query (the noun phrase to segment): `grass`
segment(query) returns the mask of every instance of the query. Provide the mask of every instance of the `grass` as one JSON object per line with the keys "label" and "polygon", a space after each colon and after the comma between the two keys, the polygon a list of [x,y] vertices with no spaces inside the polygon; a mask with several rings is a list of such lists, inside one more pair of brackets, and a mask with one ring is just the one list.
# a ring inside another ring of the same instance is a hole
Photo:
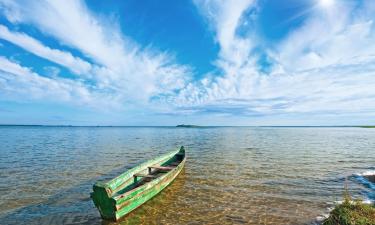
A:
{"label": "grass", "polygon": [[359,126],[362,128],[375,128],[375,126]]}
{"label": "grass", "polygon": [[365,204],[360,201],[361,200],[353,201],[350,196],[346,191],[344,198],[344,202],[336,206],[331,212],[329,216],[323,223],[323,225],[375,225],[375,205]]}

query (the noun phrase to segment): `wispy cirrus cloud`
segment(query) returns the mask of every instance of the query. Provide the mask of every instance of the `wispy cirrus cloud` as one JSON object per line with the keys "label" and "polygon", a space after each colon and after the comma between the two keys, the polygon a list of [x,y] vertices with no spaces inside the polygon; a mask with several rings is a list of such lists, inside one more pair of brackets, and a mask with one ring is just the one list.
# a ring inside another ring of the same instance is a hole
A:
{"label": "wispy cirrus cloud", "polygon": [[[255,46],[254,39],[247,37],[239,36],[237,32],[238,28],[241,27],[243,21],[243,16],[246,11],[257,8],[256,1],[252,0],[221,1],[219,0],[195,0],[194,2],[203,16],[206,17],[215,34],[215,38],[220,46],[220,51],[216,62],[217,66],[229,73],[232,68],[234,67],[238,68],[244,66],[244,64],[249,63],[249,60],[252,48]],[[251,17],[246,19],[252,19]]]}
{"label": "wispy cirrus cloud", "polygon": [[[353,2],[342,3],[338,1],[335,8],[323,9],[316,6],[309,10],[310,14],[304,24],[293,31],[282,41],[278,45],[266,47],[250,28],[246,35],[240,35],[238,31],[242,22],[256,23],[257,17],[255,13],[251,18],[245,13],[262,6],[250,1],[239,1],[243,4],[226,5],[223,1],[194,1],[214,29],[221,47],[217,63],[220,72],[213,74],[207,74],[205,78],[187,86],[174,96],[169,96],[168,102],[174,101],[181,110],[195,113],[211,111],[220,112],[230,115],[246,114],[250,116],[258,115],[303,114],[352,114],[375,114],[375,74],[374,70],[375,60],[375,32],[373,22],[374,16],[374,4],[367,1],[361,5],[357,5]],[[265,74],[258,69],[259,56],[255,51],[260,45],[273,61],[273,67],[270,73]]]}
{"label": "wispy cirrus cloud", "polygon": [[105,97],[99,93],[95,93],[95,91],[88,88],[81,82],[62,78],[56,78],[52,79],[47,77],[42,76],[32,71],[28,68],[22,66],[3,57],[0,57],[0,89],[1,91],[0,98],[7,101],[14,100],[45,100],[53,102],[62,102],[73,103],[77,105],[91,105],[99,103],[100,105],[116,104],[108,100],[111,100],[110,96]]}
{"label": "wispy cirrus cloud", "polygon": [[52,49],[44,45],[39,41],[23,33],[10,31],[6,26],[0,25],[0,39],[3,39],[21,47],[30,52],[38,56],[61,65],[69,69],[74,73],[79,75],[84,74],[88,74],[92,67],[90,63],[83,60],[79,58],[74,56],[69,52],[62,51],[57,49]]}
{"label": "wispy cirrus cloud", "polygon": [[150,97],[157,94],[169,93],[184,86],[191,74],[189,66],[179,65],[171,55],[148,48],[142,48],[135,42],[123,34],[115,21],[93,14],[86,6],[83,1],[14,1],[0,0],[0,8],[9,21],[16,24],[32,25],[43,34],[55,39],[61,44],[77,50],[91,60],[91,63],[69,52],[51,48],[24,33],[13,32],[3,25],[0,28],[0,37],[21,47],[30,52],[67,68],[79,75],[86,75],[82,78],[94,84],[106,94],[111,93],[119,105],[135,104],[146,105]]}
{"label": "wispy cirrus cloud", "polygon": [[278,60],[283,66],[289,70],[301,70],[317,68],[338,64],[350,64],[375,57],[375,45],[373,44],[375,39],[374,24],[375,15],[374,4],[372,1],[365,1],[362,3],[355,1],[335,1],[335,7],[325,9],[317,8],[311,12],[311,14],[307,21],[300,27],[295,30],[278,46],[277,53]]}
{"label": "wispy cirrus cloud", "polygon": [[[152,112],[170,115],[222,115],[256,117],[278,115],[287,115],[316,114],[325,115],[334,114],[366,116],[375,115],[375,67],[375,28],[374,24],[375,4],[371,1],[335,1],[334,7],[323,8],[318,5],[303,10],[304,20],[299,26],[293,28],[283,39],[273,43],[264,42],[256,29],[262,8],[273,1],[237,0],[233,1],[213,0],[193,0],[195,6],[213,34],[212,38],[219,48],[214,64],[216,69],[204,75],[193,73],[194,68],[178,63],[171,53],[156,50],[149,46],[142,46],[127,35],[120,26],[119,21],[91,11],[84,1],[73,0],[63,1],[41,0],[33,1],[19,0],[15,1],[0,0],[0,11],[12,25],[0,25],[0,38],[12,43],[37,56],[48,60],[68,69],[81,79],[72,79],[58,77],[63,71],[46,66],[45,72],[55,75],[46,77],[43,73],[22,66],[22,60],[17,63],[4,57],[0,61],[2,66],[0,79],[1,91],[9,96],[37,99],[53,96],[52,99],[77,104],[119,108],[123,109],[131,105],[137,108],[147,108]],[[64,46],[64,50],[43,42],[43,38],[15,29],[19,26],[31,26],[39,31],[41,35],[57,41],[59,46]],[[261,57],[265,57],[270,65],[264,65]],[[42,86],[53,86],[43,93]],[[266,66],[267,70],[259,69]]]}

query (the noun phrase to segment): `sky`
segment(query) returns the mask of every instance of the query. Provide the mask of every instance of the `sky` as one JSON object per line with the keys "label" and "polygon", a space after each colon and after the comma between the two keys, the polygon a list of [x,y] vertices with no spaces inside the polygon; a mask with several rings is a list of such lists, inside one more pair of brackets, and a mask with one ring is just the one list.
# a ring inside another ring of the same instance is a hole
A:
{"label": "sky", "polygon": [[86,0],[0,0],[0,124],[85,125],[101,125],[158,126],[182,124],[251,126],[314,125],[361,125],[375,124],[375,1],[367,0],[167,0],[160,1],[148,0]]}

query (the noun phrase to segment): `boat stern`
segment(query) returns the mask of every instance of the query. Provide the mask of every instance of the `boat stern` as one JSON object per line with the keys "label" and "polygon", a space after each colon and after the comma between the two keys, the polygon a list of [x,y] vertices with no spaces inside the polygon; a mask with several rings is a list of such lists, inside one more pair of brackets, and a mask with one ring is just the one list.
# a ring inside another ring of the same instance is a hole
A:
{"label": "boat stern", "polygon": [[111,220],[117,220],[115,210],[115,206],[116,202],[110,196],[110,191],[106,186],[105,184],[99,182],[93,185],[93,192],[91,195],[91,197],[95,205],[98,209],[102,218],[104,219]]}

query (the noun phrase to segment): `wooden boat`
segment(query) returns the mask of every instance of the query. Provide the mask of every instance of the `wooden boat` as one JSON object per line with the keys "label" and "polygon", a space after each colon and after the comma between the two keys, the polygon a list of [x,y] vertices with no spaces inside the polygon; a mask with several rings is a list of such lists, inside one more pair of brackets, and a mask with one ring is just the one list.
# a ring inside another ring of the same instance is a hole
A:
{"label": "wooden boat", "polygon": [[174,180],[183,168],[186,160],[184,147],[183,146],[179,149],[143,163],[127,171],[115,178],[107,182],[98,182],[94,184],[91,196],[103,219],[117,221],[121,218],[156,195]]}

